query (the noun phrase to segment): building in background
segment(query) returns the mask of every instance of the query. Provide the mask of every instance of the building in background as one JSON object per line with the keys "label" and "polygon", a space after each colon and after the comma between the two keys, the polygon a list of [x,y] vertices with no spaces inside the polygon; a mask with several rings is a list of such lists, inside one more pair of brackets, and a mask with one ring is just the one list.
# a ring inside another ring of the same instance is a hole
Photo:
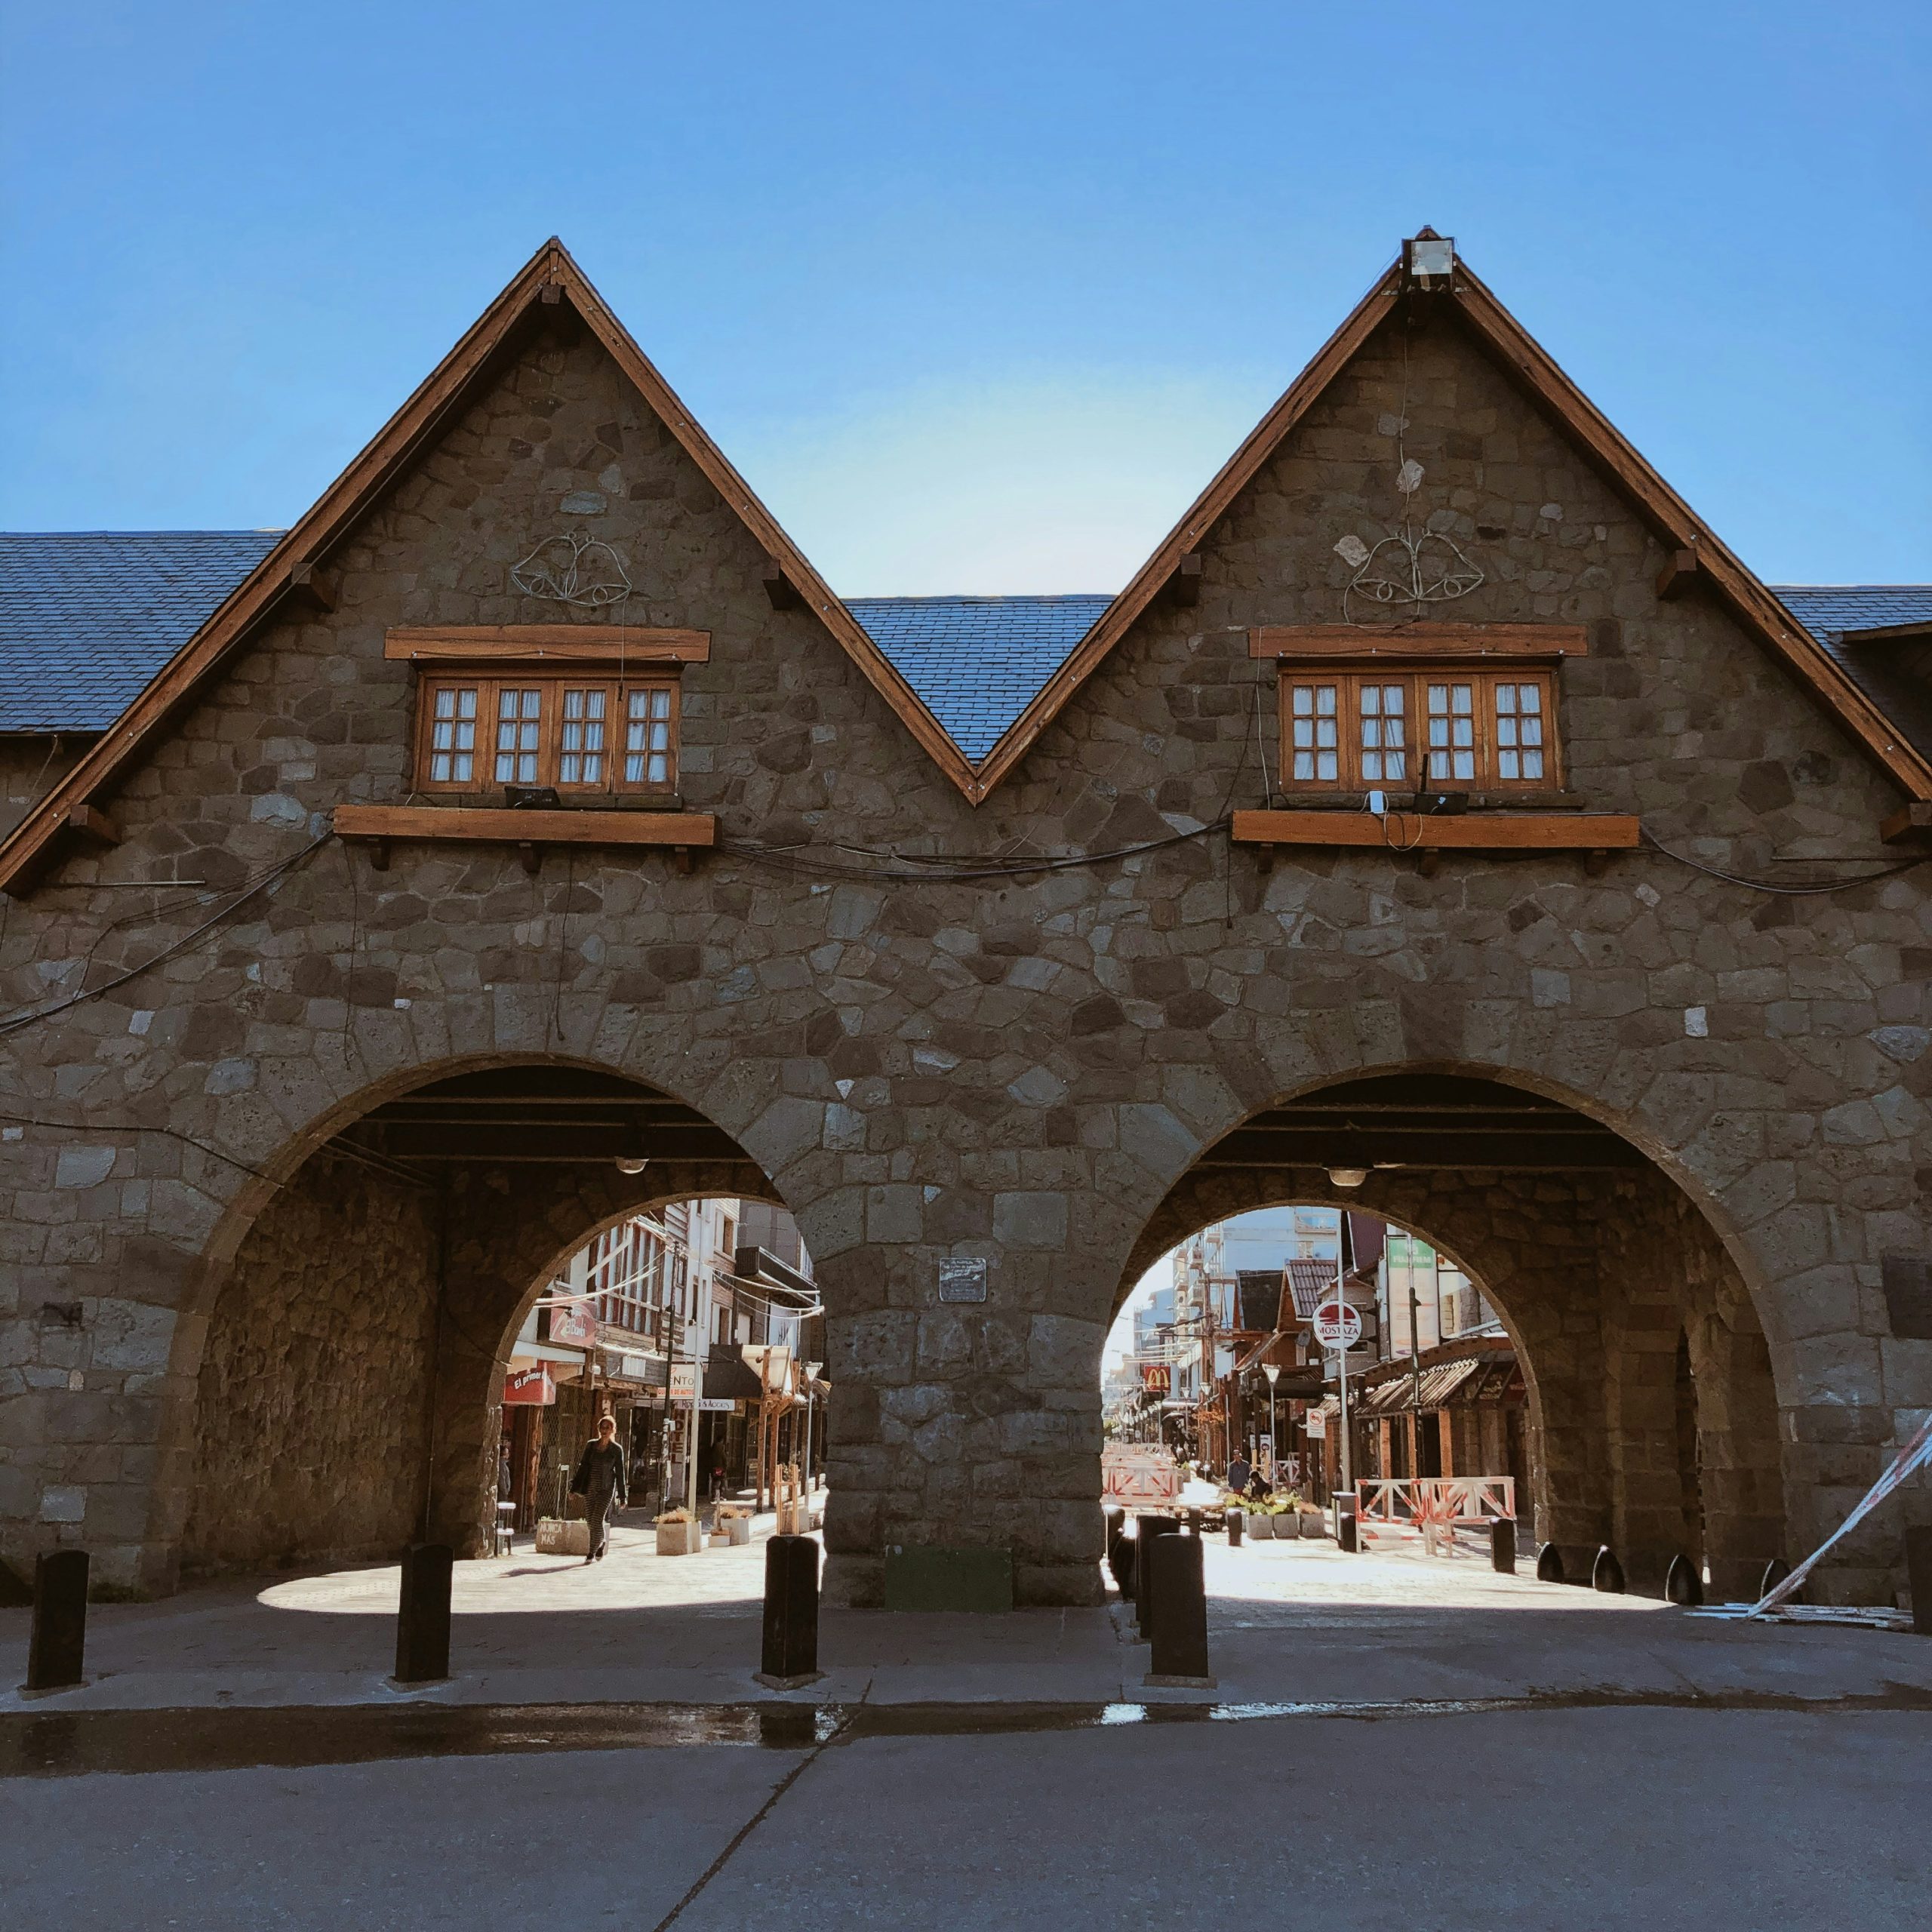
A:
{"label": "building in background", "polygon": [[[613,1416],[631,1464],[632,1505],[657,1509],[688,1494],[688,1457],[697,1454],[700,1497],[709,1497],[721,1467],[725,1488],[769,1491],[774,1460],[807,1454],[805,1412],[814,1415],[821,1469],[825,1384],[807,1389],[806,1367],[823,1361],[823,1324],[809,1258],[789,1214],[766,1203],[708,1198],[632,1216],[600,1233],[572,1256],[532,1308],[512,1349],[503,1407],[503,1466],[518,1529],[529,1530],[540,1514],[562,1515],[576,1459],[603,1414]],[[670,1399],[672,1363],[704,1361],[703,1396],[694,1444],[690,1404]]]}

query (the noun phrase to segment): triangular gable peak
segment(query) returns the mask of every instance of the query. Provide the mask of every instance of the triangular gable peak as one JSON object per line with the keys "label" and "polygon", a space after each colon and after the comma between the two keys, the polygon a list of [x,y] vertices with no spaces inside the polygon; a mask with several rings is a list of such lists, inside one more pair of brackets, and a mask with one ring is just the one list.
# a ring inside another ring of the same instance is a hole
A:
{"label": "triangular gable peak", "polygon": [[554,317],[568,303],[777,566],[784,595],[814,612],[941,769],[971,799],[982,795],[971,764],[901,675],[854,619],[638,347],[558,240],[552,238],[536,254],[379,433],[150,681],[105,735],[0,844],[0,891],[23,892],[57,856],[57,843],[64,829],[88,826],[120,777],[229,655],[288,600],[329,600],[328,558],[374,503],[454,420],[512,350],[532,315]]}
{"label": "triangular gable peak", "polygon": [[[1226,463],[1131,581],[977,766],[974,798],[982,801],[1002,781],[1174,577],[1183,563],[1382,325],[1408,299],[1453,303],[1479,344],[1572,438],[1579,449],[1628,500],[1676,560],[1672,568],[1694,574],[1849,731],[1914,801],[1932,799],[1932,763],[1915,749],[1863,689],[1618,432],[1459,257],[1450,281],[1415,297],[1403,258],[1390,266]],[[1426,228],[1415,239],[1440,240]]]}

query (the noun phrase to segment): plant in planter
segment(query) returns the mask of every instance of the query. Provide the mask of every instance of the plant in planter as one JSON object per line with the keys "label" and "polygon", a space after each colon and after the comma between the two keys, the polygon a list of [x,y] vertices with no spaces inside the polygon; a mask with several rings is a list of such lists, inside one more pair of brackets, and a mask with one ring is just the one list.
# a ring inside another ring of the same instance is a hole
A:
{"label": "plant in planter", "polygon": [[656,1518],[657,1552],[659,1555],[697,1554],[702,1548],[702,1528],[689,1511],[680,1506]]}

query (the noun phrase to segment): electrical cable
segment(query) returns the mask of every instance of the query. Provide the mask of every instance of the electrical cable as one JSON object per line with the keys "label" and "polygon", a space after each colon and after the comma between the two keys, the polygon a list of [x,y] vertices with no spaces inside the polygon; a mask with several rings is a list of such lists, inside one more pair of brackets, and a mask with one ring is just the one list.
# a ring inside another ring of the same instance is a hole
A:
{"label": "electrical cable", "polygon": [[[1639,826],[1643,841],[1661,855],[1679,864],[1727,883],[1782,897],[1817,896],[1898,876],[1927,863],[1932,854],[1921,854],[1890,866],[1850,878],[1792,885],[1735,875],[1666,847],[1647,827]],[[1826,860],[1823,863],[1847,863]]]}
{"label": "electrical cable", "polygon": [[207,921],[149,958],[110,977],[97,986],[83,989],[42,1007],[21,1010],[0,1018],[0,1036],[5,1036],[32,1023],[52,1018],[114,990],[198,946],[251,900],[291,874],[334,836],[332,832],[325,833],[260,876]]}
{"label": "electrical cable", "polygon": [[64,1121],[9,1112],[0,1112],[0,1124],[94,1134],[158,1134],[177,1140],[278,1188],[286,1184],[252,1164],[184,1131],[168,1126],[131,1121]]}

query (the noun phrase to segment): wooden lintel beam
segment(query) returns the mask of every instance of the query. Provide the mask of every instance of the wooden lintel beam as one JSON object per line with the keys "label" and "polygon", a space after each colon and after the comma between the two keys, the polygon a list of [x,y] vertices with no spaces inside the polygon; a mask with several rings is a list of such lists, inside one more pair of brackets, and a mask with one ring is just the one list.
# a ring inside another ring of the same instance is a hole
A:
{"label": "wooden lintel beam", "polygon": [[761,573],[761,583],[772,609],[783,611],[801,608],[804,601],[801,592],[786,573],[782,562],[777,558],[767,556]]}
{"label": "wooden lintel beam", "polygon": [[1694,547],[1674,549],[1656,580],[1656,592],[1661,601],[1673,601],[1688,593],[1697,584],[1700,574],[1700,559]]}
{"label": "wooden lintel beam", "polygon": [[494,626],[392,626],[385,632],[384,654],[386,659],[420,663],[534,664],[548,660],[561,666],[640,666],[708,662],[712,638],[709,631],[672,627],[580,623]]}
{"label": "wooden lintel beam", "polygon": [[1407,658],[1476,660],[1494,656],[1555,660],[1589,654],[1589,633],[1583,625],[1418,623],[1398,626],[1324,624],[1258,626],[1249,632],[1249,652],[1253,659],[1387,660]]}

